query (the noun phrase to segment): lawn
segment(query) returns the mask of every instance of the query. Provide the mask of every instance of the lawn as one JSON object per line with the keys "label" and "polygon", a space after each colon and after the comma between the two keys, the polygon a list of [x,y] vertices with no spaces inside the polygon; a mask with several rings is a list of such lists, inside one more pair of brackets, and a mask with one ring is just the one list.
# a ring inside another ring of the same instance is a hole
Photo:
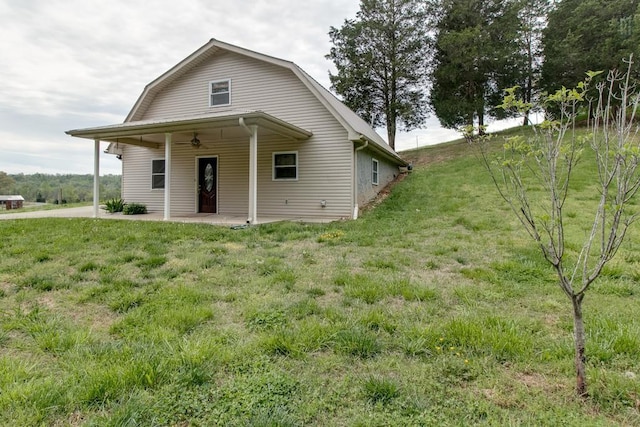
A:
{"label": "lawn", "polygon": [[[0,226],[0,425],[107,426],[288,426],[537,425],[592,426],[640,425],[640,230],[636,229],[585,299],[590,397],[584,401],[574,396],[572,321],[569,301],[559,289],[553,273],[494,190],[482,166],[461,142],[411,152],[416,167],[377,208],[367,211],[359,220],[324,224],[279,223],[237,230],[209,225],[77,219],[1,220]],[[582,237],[584,213],[596,196],[588,182],[590,171],[587,161],[579,171],[567,213],[574,240]]]}

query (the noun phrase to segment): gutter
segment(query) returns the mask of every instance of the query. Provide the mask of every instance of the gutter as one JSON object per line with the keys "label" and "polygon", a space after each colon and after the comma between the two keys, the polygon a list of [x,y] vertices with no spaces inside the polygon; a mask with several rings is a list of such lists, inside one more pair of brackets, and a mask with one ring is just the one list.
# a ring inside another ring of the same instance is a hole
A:
{"label": "gutter", "polygon": [[358,200],[358,152],[364,149],[369,146],[369,141],[362,135],[360,135],[358,140],[365,143],[361,146],[354,149],[354,174],[353,185],[354,209],[352,218],[357,220],[359,211]]}
{"label": "gutter", "polygon": [[244,117],[239,117],[239,126],[244,129],[249,136],[251,136],[253,135],[253,131],[247,126],[244,120]]}

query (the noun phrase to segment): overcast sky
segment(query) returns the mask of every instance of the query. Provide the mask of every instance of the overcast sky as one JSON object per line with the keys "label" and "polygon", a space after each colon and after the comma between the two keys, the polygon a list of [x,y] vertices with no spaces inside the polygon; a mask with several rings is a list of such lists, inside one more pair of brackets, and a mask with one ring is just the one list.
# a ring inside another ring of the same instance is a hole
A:
{"label": "overcast sky", "polygon": [[[332,63],[324,57],[330,50],[329,26],[340,26],[345,18],[354,18],[358,8],[358,0],[39,0],[0,0],[0,170],[9,173],[93,173],[93,141],[69,137],[64,132],[68,130],[122,122],[146,85],[213,38],[266,54],[294,62],[327,88]],[[439,128],[436,118],[431,118],[424,129],[398,135],[396,149],[403,150],[456,138],[457,133]],[[121,174],[120,162],[113,155],[101,155],[101,174]],[[383,129],[379,133],[387,139]]]}

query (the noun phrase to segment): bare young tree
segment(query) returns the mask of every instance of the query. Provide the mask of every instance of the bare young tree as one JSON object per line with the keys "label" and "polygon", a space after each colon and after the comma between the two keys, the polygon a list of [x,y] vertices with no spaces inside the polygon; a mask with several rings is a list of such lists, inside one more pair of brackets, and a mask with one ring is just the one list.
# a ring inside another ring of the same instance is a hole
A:
{"label": "bare young tree", "polygon": [[[574,325],[575,365],[577,380],[576,391],[579,396],[588,396],[585,368],[585,334],[582,305],[588,288],[601,273],[605,264],[613,258],[622,244],[629,228],[638,218],[640,214],[632,202],[640,187],[640,136],[636,118],[640,97],[640,93],[631,80],[632,56],[627,62],[628,68],[626,72],[611,70],[604,81],[596,85],[597,99],[586,100],[588,86],[599,73],[589,72],[586,80],[573,89],[564,88],[546,97],[544,107],[556,106],[557,116],[535,126],[532,138],[520,136],[508,138],[496,160],[491,150],[488,138],[479,136],[471,128],[465,132],[469,142],[478,147],[481,158],[499,192],[557,274],[559,286],[571,302]],[[583,245],[567,244],[567,239],[574,243],[578,236],[566,234],[568,221],[584,221],[583,217],[568,218],[565,211],[565,204],[570,198],[572,176],[578,163],[586,158],[595,160],[593,182],[597,190],[593,213],[593,221],[586,229]],[[514,89],[508,90],[502,108],[514,108],[522,112],[533,108],[531,104],[516,98]],[[576,117],[580,111],[593,111],[586,129],[578,129]],[[587,155],[586,150],[592,150],[593,155]]]}

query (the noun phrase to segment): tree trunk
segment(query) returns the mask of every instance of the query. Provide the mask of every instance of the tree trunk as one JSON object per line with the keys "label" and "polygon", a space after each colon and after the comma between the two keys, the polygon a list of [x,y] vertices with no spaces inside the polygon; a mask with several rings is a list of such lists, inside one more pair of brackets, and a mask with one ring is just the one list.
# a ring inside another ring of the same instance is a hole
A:
{"label": "tree trunk", "polygon": [[395,130],[388,130],[388,139],[389,145],[391,149],[395,150]]}
{"label": "tree trunk", "polygon": [[576,376],[577,381],[576,386],[576,391],[579,397],[588,397],[587,388],[585,366],[586,359],[585,350],[585,333],[582,312],[582,296],[574,296],[570,299],[572,299],[574,323],[575,362]]}
{"label": "tree trunk", "polygon": [[[532,93],[533,88],[532,87],[532,79],[530,73],[527,78],[527,79],[525,87],[524,100],[527,103],[531,103]],[[524,112],[523,125],[523,126],[527,126],[529,124],[529,120],[530,110],[528,109]]]}
{"label": "tree trunk", "polygon": [[[529,38],[527,45],[527,56],[528,60],[527,69],[527,76],[525,85],[524,96],[524,100],[527,104],[532,102],[533,83],[533,61],[532,42]],[[529,123],[529,119],[530,111],[528,108],[525,112],[523,122],[523,126],[527,126]]]}
{"label": "tree trunk", "polygon": [[[395,118],[387,117],[386,123],[387,125],[387,130],[388,142],[391,149],[395,150],[395,145],[396,127]],[[386,115],[389,116],[389,114]]]}

